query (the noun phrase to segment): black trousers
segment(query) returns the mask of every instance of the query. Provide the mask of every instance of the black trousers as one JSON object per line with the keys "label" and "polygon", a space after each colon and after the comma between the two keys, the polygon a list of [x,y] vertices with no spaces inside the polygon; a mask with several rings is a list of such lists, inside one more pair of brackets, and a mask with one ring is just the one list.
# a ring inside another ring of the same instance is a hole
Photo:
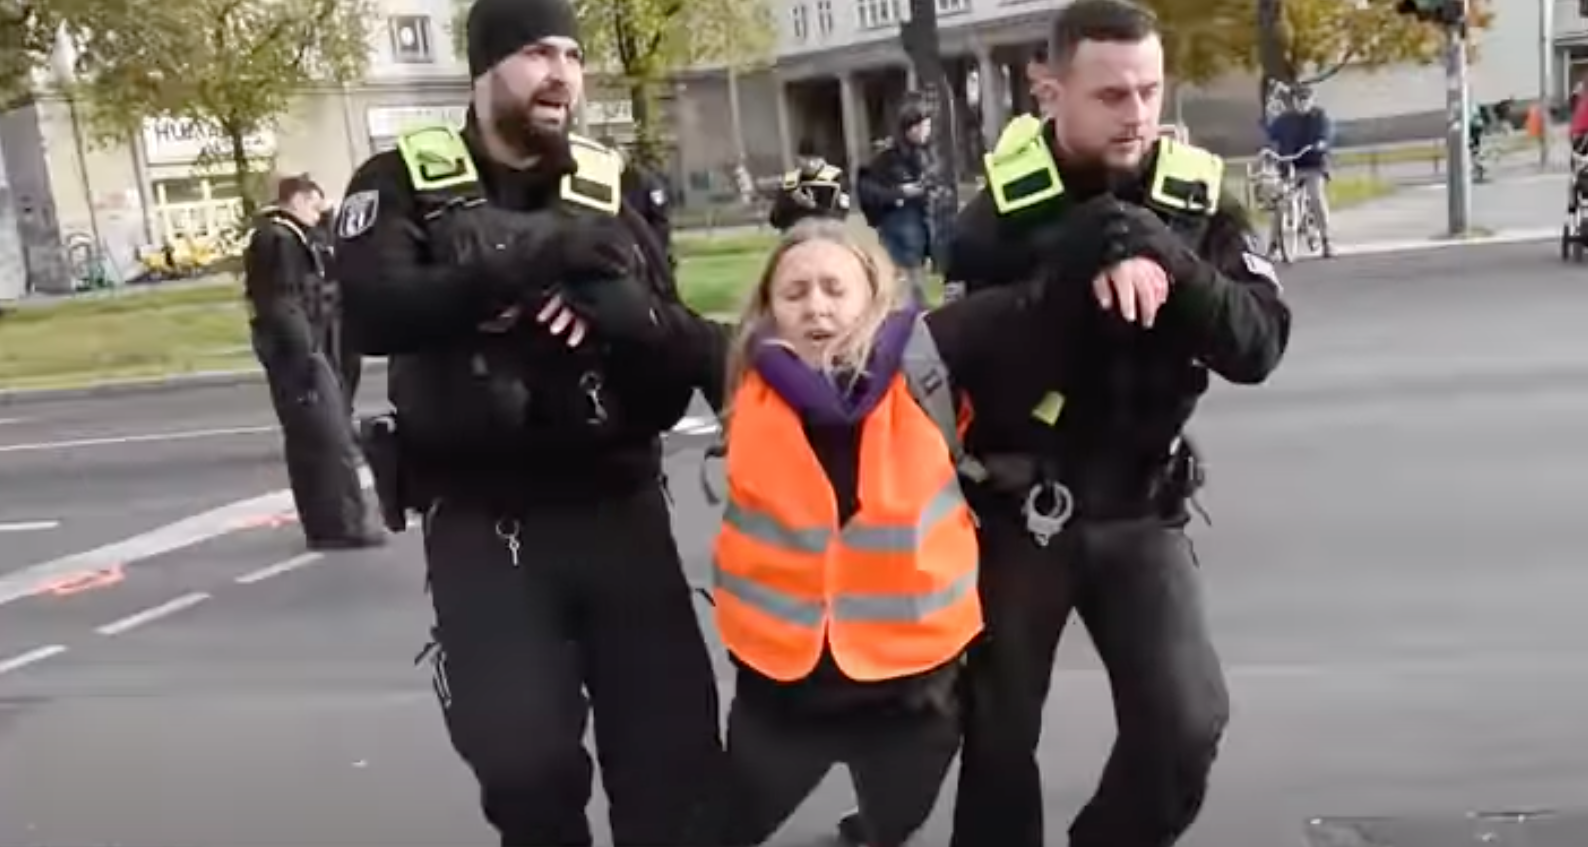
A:
{"label": "black trousers", "polygon": [[586,812],[592,789],[592,763],[583,741],[589,710],[594,712],[596,746],[616,846],[668,847],[690,843],[692,828],[721,766],[718,702],[713,670],[674,542],[668,508],[659,482],[643,490],[596,503],[547,506],[504,513],[445,498],[434,503],[425,518],[425,551],[436,624],[435,683],[452,743],[479,780],[484,817],[500,832],[503,847],[582,847],[593,843]]}
{"label": "black trousers", "polygon": [[907,713],[861,717],[797,717],[762,709],[737,698],[730,710],[727,738],[730,776],[722,803],[727,819],[723,847],[756,847],[772,837],[819,785],[834,764],[845,763],[851,772],[869,847],[902,847],[930,816],[961,740],[958,714],[924,709]]}
{"label": "black trousers", "polygon": [[265,371],[274,410],[282,428],[284,453],[291,487],[301,527],[310,544],[355,540],[376,534],[358,475],[361,454],[346,407],[341,381],[326,357],[317,351],[305,357],[285,355],[263,327],[256,325],[253,330],[255,352]]}
{"label": "black trousers", "polygon": [[1230,706],[1223,675],[1206,623],[1193,547],[1180,527],[1155,520],[1072,526],[1042,549],[1026,531],[1015,506],[1003,501],[979,505],[982,551],[981,591],[987,623],[986,636],[971,652],[966,703],[967,717],[952,844],[956,847],[1040,847],[1044,839],[1041,775],[1036,754],[1058,641],[1072,610],[1079,613],[1108,672],[1119,733],[1095,794],[1070,826],[1071,847],[1165,847],[1174,844],[1199,814]]}

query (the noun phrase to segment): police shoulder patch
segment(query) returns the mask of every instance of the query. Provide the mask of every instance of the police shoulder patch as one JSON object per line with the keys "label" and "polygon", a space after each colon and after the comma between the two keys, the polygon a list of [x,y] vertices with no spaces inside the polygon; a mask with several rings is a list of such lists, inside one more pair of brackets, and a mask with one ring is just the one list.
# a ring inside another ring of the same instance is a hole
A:
{"label": "police shoulder patch", "polygon": [[1278,280],[1276,269],[1270,260],[1252,251],[1248,250],[1242,253],[1243,262],[1248,272],[1253,275],[1269,281],[1277,287],[1282,288]]}
{"label": "police shoulder patch", "polygon": [[351,239],[362,235],[372,227],[377,217],[379,202],[379,194],[375,189],[357,192],[345,198],[338,211],[337,230],[338,237],[342,239]]}

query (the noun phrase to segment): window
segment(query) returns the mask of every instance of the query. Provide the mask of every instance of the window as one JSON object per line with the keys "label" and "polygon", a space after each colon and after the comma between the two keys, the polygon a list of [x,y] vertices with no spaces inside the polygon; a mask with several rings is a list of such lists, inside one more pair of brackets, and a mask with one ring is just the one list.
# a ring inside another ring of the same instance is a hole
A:
{"label": "window", "polygon": [[943,15],[948,15],[964,13],[970,11],[971,5],[970,0],[936,0],[937,12]]}
{"label": "window", "polygon": [[389,26],[392,45],[392,54],[395,62],[407,64],[429,63],[434,61],[430,17],[423,15],[400,15],[389,18]]}
{"label": "window", "polygon": [[900,21],[899,6],[898,0],[859,0],[858,8],[860,28],[865,29],[878,29],[896,24]]}
{"label": "window", "polygon": [[806,3],[799,3],[792,8],[793,32],[794,39],[801,42],[808,40],[809,32],[808,7]]}
{"label": "window", "polygon": [[833,8],[831,0],[818,0],[817,7],[818,28],[821,35],[826,36],[832,33],[834,26]]}

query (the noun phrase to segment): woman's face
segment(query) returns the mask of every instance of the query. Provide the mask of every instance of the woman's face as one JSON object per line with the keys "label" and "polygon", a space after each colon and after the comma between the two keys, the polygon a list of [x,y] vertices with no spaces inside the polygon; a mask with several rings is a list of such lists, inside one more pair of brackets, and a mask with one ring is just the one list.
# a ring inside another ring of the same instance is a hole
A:
{"label": "woman's face", "polygon": [[768,294],[775,331],[779,339],[789,344],[801,359],[815,368],[825,364],[827,347],[833,339],[856,324],[875,295],[861,260],[847,247],[830,241],[812,240],[792,247],[783,254],[771,281]]}

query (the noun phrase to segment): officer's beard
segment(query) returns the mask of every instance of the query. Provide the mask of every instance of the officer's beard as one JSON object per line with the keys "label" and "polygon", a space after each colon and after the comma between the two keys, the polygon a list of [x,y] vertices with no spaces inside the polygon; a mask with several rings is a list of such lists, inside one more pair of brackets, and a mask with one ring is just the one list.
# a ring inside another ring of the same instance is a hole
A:
{"label": "officer's beard", "polygon": [[527,159],[550,160],[561,162],[568,159],[568,137],[570,116],[566,115],[556,124],[536,118],[534,98],[542,93],[538,91],[528,99],[520,99],[507,90],[499,81],[493,84],[493,114],[492,127],[499,140],[512,150]]}

